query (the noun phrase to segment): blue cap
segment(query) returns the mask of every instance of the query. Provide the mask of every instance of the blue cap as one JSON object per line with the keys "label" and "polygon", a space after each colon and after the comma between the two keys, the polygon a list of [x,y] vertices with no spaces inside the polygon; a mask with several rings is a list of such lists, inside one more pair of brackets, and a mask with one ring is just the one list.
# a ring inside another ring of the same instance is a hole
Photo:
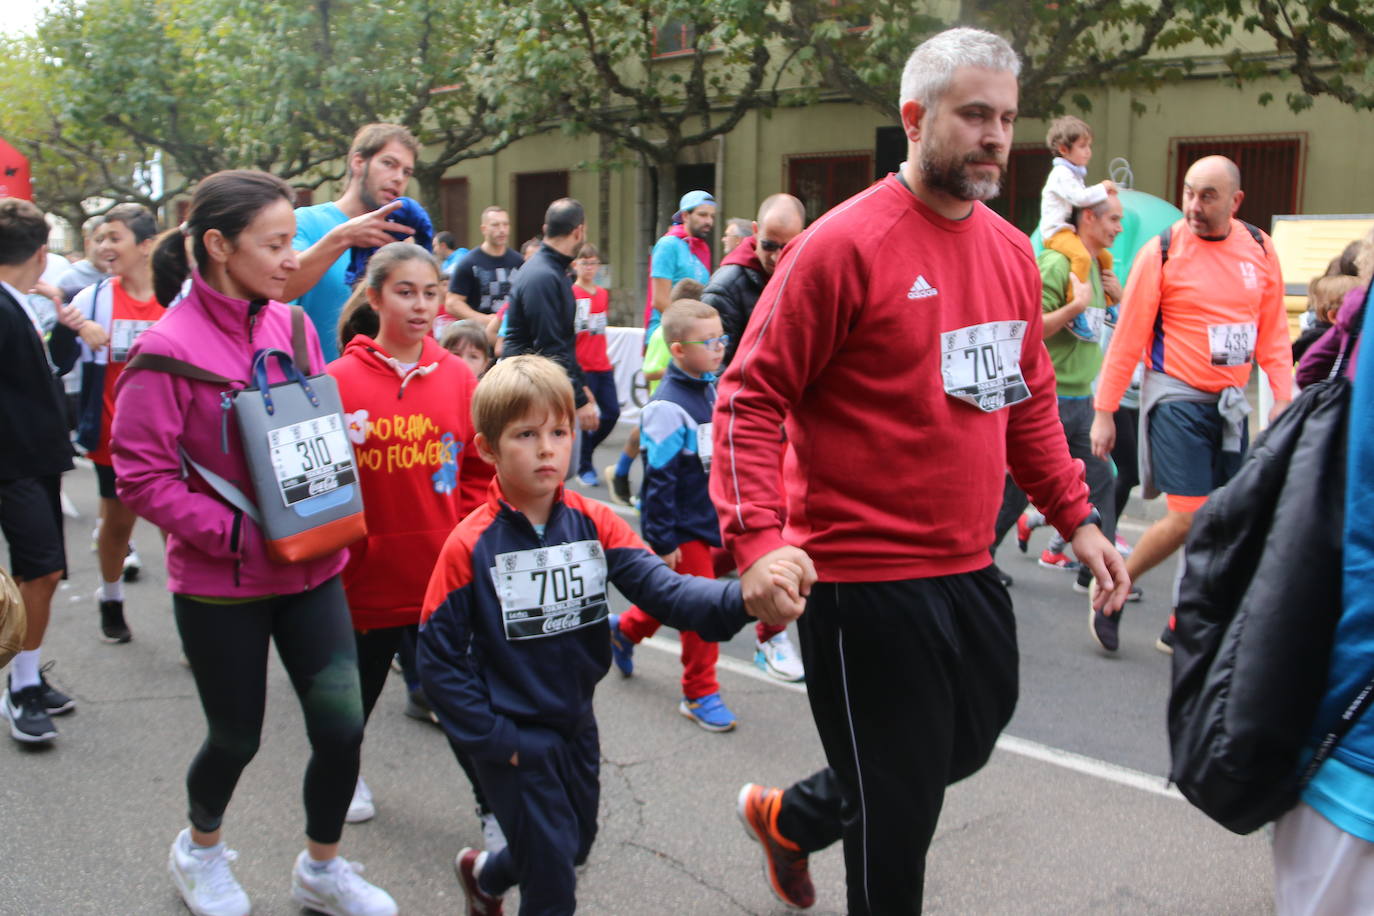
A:
{"label": "blue cap", "polygon": [[715,205],[716,201],[709,192],[702,190],[692,190],[683,195],[680,200],[678,212],[674,216],[674,220],[680,220],[685,213],[705,204]]}

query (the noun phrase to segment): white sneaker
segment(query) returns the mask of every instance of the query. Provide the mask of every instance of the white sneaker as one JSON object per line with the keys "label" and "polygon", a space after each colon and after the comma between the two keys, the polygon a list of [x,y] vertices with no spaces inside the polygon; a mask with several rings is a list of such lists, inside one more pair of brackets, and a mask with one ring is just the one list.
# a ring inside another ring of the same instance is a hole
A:
{"label": "white sneaker", "polygon": [[331,916],[395,916],[398,906],[388,893],[364,880],[359,874],[363,867],[336,856],[326,869],[317,873],[310,867],[308,853],[303,850],[297,857],[292,876],[292,899],[303,906]]}
{"label": "white sneaker", "polygon": [[345,823],[360,823],[372,819],[376,813],[372,792],[360,775],[356,784],[354,793],[345,817]]}
{"label": "white sneaker", "polygon": [[502,829],[493,813],[479,814],[484,841],[485,851],[489,854],[494,855],[508,845]]}
{"label": "white sneaker", "polygon": [[136,549],[132,543],[130,543],[122,567],[122,574],[125,582],[133,582],[138,579],[142,570],[141,560]]}
{"label": "white sneaker", "polygon": [[189,829],[182,829],[171,846],[168,865],[173,882],[190,911],[198,916],[247,916],[251,911],[251,902],[231,872],[230,864],[237,859],[237,853],[226,848],[223,843],[206,852],[192,852]]}
{"label": "white sneaker", "polygon": [[804,670],[802,660],[794,648],[786,631],[782,631],[764,643],[756,643],[755,665],[774,678],[786,682],[796,682],[804,679]]}

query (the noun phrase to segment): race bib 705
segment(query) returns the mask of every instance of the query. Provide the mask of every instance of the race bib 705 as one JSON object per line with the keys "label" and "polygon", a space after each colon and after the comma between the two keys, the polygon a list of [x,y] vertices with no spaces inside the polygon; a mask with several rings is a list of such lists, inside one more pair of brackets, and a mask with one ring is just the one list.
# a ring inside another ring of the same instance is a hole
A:
{"label": "race bib 705", "polygon": [[493,581],[500,604],[506,638],[511,641],[548,637],[594,624],[607,618],[606,587],[607,567],[601,543],[595,539],[497,554],[492,572]]}

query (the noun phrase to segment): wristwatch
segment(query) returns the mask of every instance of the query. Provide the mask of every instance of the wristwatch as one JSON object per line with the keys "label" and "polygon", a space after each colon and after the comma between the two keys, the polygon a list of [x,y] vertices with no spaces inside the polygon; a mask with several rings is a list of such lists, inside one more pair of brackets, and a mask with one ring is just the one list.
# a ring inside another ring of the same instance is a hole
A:
{"label": "wristwatch", "polygon": [[1094,506],[1090,506],[1090,513],[1076,526],[1075,530],[1088,525],[1095,525],[1100,528],[1102,524],[1102,518],[1098,509]]}

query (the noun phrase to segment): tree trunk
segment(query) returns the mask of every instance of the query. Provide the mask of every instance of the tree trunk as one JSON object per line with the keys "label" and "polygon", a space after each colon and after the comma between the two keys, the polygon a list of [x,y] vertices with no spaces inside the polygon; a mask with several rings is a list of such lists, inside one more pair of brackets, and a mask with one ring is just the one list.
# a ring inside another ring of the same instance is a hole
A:
{"label": "tree trunk", "polygon": [[413,176],[418,188],[418,199],[428,214],[437,231],[452,228],[444,225],[444,215],[442,211],[441,182],[443,170],[435,166],[417,163]]}
{"label": "tree trunk", "polygon": [[655,239],[667,231],[676,212],[679,198],[676,177],[676,150],[665,151],[666,156],[657,160],[654,164],[656,180],[656,222],[652,234]]}

